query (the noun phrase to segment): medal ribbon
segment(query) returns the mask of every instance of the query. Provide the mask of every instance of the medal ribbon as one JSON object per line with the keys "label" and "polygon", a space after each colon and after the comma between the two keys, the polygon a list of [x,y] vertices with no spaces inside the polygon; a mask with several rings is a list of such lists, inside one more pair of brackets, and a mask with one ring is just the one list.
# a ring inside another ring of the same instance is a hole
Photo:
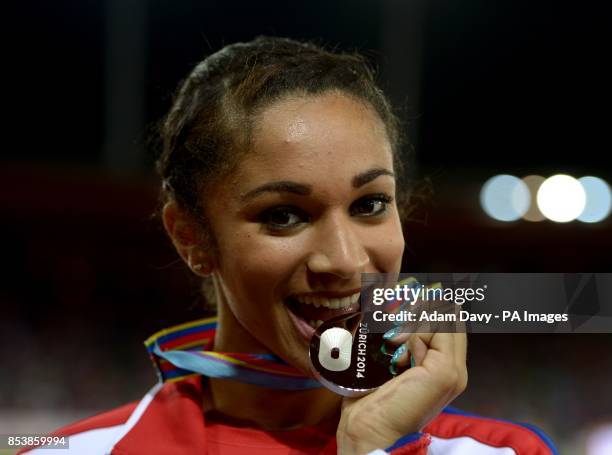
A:
{"label": "medal ribbon", "polygon": [[216,318],[207,318],[178,325],[157,332],[145,341],[145,345],[156,367],[161,381],[178,381],[186,377],[198,374],[213,378],[229,379],[271,388],[290,390],[301,390],[322,387],[319,382],[306,376],[299,370],[289,365],[277,356],[270,354],[225,353],[210,351],[216,330]]}

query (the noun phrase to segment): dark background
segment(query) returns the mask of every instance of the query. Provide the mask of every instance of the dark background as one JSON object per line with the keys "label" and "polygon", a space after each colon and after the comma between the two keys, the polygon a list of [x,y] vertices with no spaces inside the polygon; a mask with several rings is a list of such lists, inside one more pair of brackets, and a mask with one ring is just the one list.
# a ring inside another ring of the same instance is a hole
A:
{"label": "dark background", "polygon": [[[413,270],[437,272],[611,272],[612,259],[611,217],[600,223],[494,222],[480,208],[477,197],[484,181],[497,173],[550,175],[561,172],[577,176],[594,175],[612,182],[610,159],[609,94],[610,15],[595,1],[568,3],[514,0],[381,0],[288,2],[115,0],[34,2],[6,7],[5,128],[0,177],[3,250],[3,283],[0,292],[0,426],[5,431],[47,431],[72,419],[139,398],[156,380],[141,341],[157,329],[203,315],[196,282],[177,258],[153,214],[156,208],[157,184],[146,139],[155,121],[168,109],[174,87],[198,61],[223,45],[263,34],[295,37],[365,53],[379,70],[381,84],[397,106],[413,145],[404,151],[413,181],[430,180],[434,192],[406,227],[406,266]],[[612,335],[471,335],[469,356],[470,386],[456,404],[471,411],[535,423],[551,434],[566,453],[582,453],[587,432],[601,422],[612,422],[611,363]]]}

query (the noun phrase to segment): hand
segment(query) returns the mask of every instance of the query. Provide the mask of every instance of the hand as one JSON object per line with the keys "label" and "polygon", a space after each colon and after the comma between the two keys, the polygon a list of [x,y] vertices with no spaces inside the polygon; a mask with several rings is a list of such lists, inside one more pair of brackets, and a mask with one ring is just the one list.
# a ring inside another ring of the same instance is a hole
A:
{"label": "hand", "polygon": [[[361,398],[344,398],[340,422],[337,431],[338,454],[364,454],[376,449],[388,447],[401,437],[411,433],[421,431],[444,407],[465,390],[467,383],[466,354],[467,337],[465,333],[401,333],[396,337],[386,342],[397,347],[403,342],[414,357],[414,366],[386,383],[374,392]],[[406,351],[398,360],[397,367],[406,366],[410,358]]]}

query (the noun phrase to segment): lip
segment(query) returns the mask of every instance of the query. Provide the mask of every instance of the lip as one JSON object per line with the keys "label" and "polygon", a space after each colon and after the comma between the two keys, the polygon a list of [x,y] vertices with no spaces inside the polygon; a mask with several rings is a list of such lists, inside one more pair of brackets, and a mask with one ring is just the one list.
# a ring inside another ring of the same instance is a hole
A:
{"label": "lip", "polygon": [[293,298],[308,297],[329,298],[327,299],[336,298],[341,298],[353,295],[357,293],[361,292],[361,288],[355,288],[355,289],[343,291],[330,291],[310,292],[293,294],[288,297]]}

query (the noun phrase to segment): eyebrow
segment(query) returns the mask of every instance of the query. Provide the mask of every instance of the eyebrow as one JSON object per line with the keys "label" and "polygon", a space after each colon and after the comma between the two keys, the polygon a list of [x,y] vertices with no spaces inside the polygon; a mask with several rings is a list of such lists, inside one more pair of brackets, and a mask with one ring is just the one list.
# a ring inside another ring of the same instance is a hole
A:
{"label": "eyebrow", "polygon": [[373,180],[382,175],[387,175],[395,178],[394,173],[384,168],[374,168],[359,174],[354,177],[352,181],[353,188],[358,188],[368,183]]}
{"label": "eyebrow", "polygon": [[309,195],[312,191],[311,186],[290,181],[278,181],[274,182],[270,182],[260,186],[240,197],[244,201],[250,200],[261,194],[270,192],[281,193],[290,193],[300,195]]}
{"label": "eyebrow", "polygon": [[[311,194],[312,190],[312,186],[291,181],[276,181],[267,183],[256,188],[241,196],[241,200],[245,202],[256,197],[261,194],[270,192],[275,193],[289,193],[303,196]],[[358,188],[372,181],[378,177],[384,175],[395,177],[393,172],[383,168],[374,168],[356,175],[352,180],[352,187]]]}

